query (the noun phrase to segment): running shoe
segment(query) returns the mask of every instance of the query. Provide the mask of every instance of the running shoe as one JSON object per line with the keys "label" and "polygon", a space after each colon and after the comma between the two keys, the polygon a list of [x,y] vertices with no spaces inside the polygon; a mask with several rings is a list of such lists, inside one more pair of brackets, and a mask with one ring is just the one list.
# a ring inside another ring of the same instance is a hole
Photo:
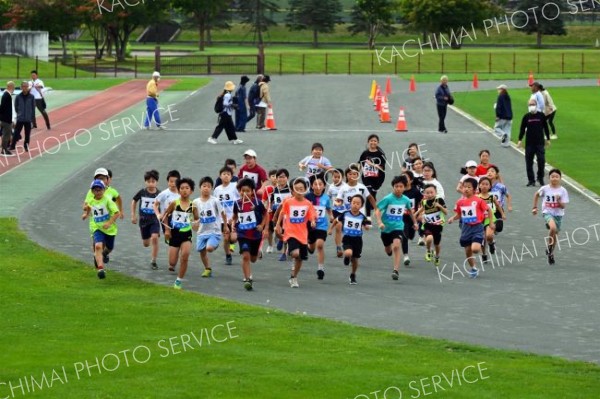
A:
{"label": "running shoe", "polygon": [[355,274],[350,274],[349,280],[349,284],[352,285],[356,285],[357,283]]}
{"label": "running shoe", "polygon": [[469,277],[473,279],[477,278],[479,273],[478,269],[475,267],[474,267],[469,270]]}
{"label": "running shoe", "polygon": [[272,253],[273,253],[273,248],[272,246],[268,246],[266,250],[266,252],[267,254]]}
{"label": "running shoe", "polygon": [[343,262],[345,266],[348,266],[350,263],[350,259],[351,261],[350,257],[344,257]]}
{"label": "running shoe", "polygon": [[104,279],[106,277],[105,270],[103,268],[99,268],[99,269],[97,273],[98,278],[100,279]]}
{"label": "running shoe", "polygon": [[408,267],[409,265],[410,267],[410,259],[408,255],[404,255],[403,262],[404,265]]}
{"label": "running shoe", "polygon": [[231,143],[235,145],[240,144],[244,143],[243,142],[243,140],[237,139],[236,140],[232,140]]}
{"label": "running shoe", "polygon": [[217,140],[211,137],[209,137],[207,141],[208,143],[213,144],[217,144]]}
{"label": "running shoe", "polygon": [[201,276],[204,278],[212,277],[212,269],[208,268],[206,268],[202,274]]}
{"label": "running shoe", "polygon": [[488,256],[486,255],[482,255],[481,258],[482,258],[482,262],[484,263],[488,263]]}
{"label": "running shoe", "polygon": [[555,134],[551,134],[550,137],[551,141],[552,140],[558,139],[558,136]]}
{"label": "running shoe", "polygon": [[489,245],[490,254],[494,254],[496,250],[495,244],[496,245],[495,241],[492,241]]}
{"label": "running shoe", "polygon": [[228,255],[226,255],[225,262],[226,265],[232,265],[232,255],[230,254]]}
{"label": "running shoe", "polygon": [[425,258],[425,259],[427,262],[431,262],[432,258],[432,253],[430,251],[426,251]]}
{"label": "running shoe", "polygon": [[110,260],[109,255],[109,254],[103,251],[103,262],[106,263],[104,264],[109,263]]}
{"label": "running shoe", "polygon": [[323,280],[325,273],[323,269],[318,269],[317,272],[317,276],[319,280]]}
{"label": "running shoe", "polygon": [[551,265],[555,264],[555,261],[553,253],[552,253],[548,250],[546,250],[546,254],[548,258],[548,264]]}
{"label": "running shoe", "polygon": [[233,252],[235,251],[235,244],[230,244],[229,247],[230,247],[230,251]]}
{"label": "running shoe", "polygon": [[169,266],[168,270],[171,272],[175,272],[175,266]]}
{"label": "running shoe", "polygon": [[252,279],[244,279],[244,287],[247,291],[251,291],[253,288],[253,283]]}
{"label": "running shoe", "polygon": [[393,270],[392,274],[391,275],[392,279],[394,280],[398,280],[399,278],[399,274],[398,270]]}
{"label": "running shoe", "polygon": [[284,242],[282,240],[278,240],[277,244],[276,245],[277,251],[281,251],[283,248]]}
{"label": "running shoe", "polygon": [[507,134],[503,134],[501,140],[501,144],[506,144],[508,140],[508,136]]}
{"label": "running shoe", "polygon": [[293,277],[289,279],[290,287],[293,288],[299,288],[299,286],[297,278]]}
{"label": "running shoe", "polygon": [[152,261],[151,264],[151,268],[154,270],[158,270],[158,266],[156,262],[157,261]]}
{"label": "running shoe", "polygon": [[173,287],[174,289],[181,290],[182,288],[182,281],[180,280],[175,280]]}
{"label": "running shoe", "polygon": [[440,266],[440,259],[439,257],[435,257],[434,261],[434,265],[437,267]]}
{"label": "running shoe", "polygon": [[278,260],[282,262],[286,261],[287,259],[287,255],[284,253],[282,253],[279,258]]}
{"label": "running shoe", "polygon": [[425,244],[425,243],[422,237],[419,237],[418,244],[420,246],[424,246]]}

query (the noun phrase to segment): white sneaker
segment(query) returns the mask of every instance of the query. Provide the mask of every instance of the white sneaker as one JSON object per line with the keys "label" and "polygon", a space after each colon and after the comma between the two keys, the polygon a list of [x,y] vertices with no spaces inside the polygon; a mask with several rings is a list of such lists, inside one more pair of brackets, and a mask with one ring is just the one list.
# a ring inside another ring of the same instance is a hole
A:
{"label": "white sneaker", "polygon": [[424,246],[425,244],[425,242],[422,237],[419,237],[418,244],[420,246]]}
{"label": "white sneaker", "polygon": [[158,126],[158,129],[161,130],[167,130],[166,127],[165,127],[162,125]]}
{"label": "white sneaker", "polygon": [[243,142],[243,141],[239,139],[237,139],[235,140],[230,141],[235,145],[244,143]]}
{"label": "white sneaker", "polygon": [[299,288],[299,286],[297,278],[291,278],[289,279],[290,287],[293,288]]}
{"label": "white sneaker", "polygon": [[403,259],[403,263],[405,266],[409,266],[410,264],[410,259],[408,255],[404,255]]}
{"label": "white sneaker", "polygon": [[551,134],[550,137],[551,141],[552,140],[558,139],[558,136],[555,134]]}
{"label": "white sneaker", "polygon": [[273,253],[273,248],[272,246],[268,246],[266,250],[266,252],[267,254],[272,253]]}
{"label": "white sneaker", "polygon": [[217,144],[217,140],[211,137],[209,137],[207,141],[208,143],[213,144]]}

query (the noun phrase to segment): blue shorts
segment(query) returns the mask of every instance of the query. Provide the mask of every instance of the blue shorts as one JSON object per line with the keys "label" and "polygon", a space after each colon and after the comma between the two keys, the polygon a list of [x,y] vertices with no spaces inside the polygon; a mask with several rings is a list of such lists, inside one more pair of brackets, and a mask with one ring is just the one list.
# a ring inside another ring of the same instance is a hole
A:
{"label": "blue shorts", "polygon": [[94,244],[99,243],[103,243],[104,245],[107,249],[112,250],[114,247],[115,236],[112,236],[105,233],[99,230],[95,230],[93,234],[93,240]]}
{"label": "blue shorts", "polygon": [[217,234],[213,233],[211,234],[201,235],[197,236],[196,250],[199,252],[204,250],[209,246],[214,249],[218,248],[218,247],[222,240],[222,234]]}
{"label": "blue shorts", "polygon": [[562,216],[556,216],[549,214],[543,214],[544,220],[545,220],[547,229],[551,229],[550,228],[549,224],[550,220],[554,220],[555,223],[557,228],[557,232],[560,232],[562,219]]}
{"label": "blue shorts", "polygon": [[484,241],[484,228],[483,224],[479,224],[473,225],[465,224],[463,223],[461,232],[460,243],[461,247],[467,247],[474,243],[478,243],[483,245]]}
{"label": "blue shorts", "polygon": [[153,234],[158,234],[156,235],[160,236],[160,224],[157,219],[156,221],[150,224],[144,226],[140,226],[140,231],[142,240],[146,240],[150,239]]}

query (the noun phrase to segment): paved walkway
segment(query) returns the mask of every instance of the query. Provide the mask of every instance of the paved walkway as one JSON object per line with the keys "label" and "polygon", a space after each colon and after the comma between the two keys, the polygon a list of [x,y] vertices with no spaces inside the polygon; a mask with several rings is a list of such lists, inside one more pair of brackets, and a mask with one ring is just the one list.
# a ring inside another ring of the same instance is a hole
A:
{"label": "paved walkway", "polygon": [[[311,144],[316,141],[323,143],[326,155],[339,167],[357,161],[369,133],[379,133],[381,146],[388,153],[390,174],[400,172],[399,157],[410,142],[419,143],[425,157],[434,160],[451,205],[458,198],[454,190],[459,176],[459,168],[469,159],[476,159],[480,148],[492,150],[492,161],[499,166],[514,197],[514,208],[498,241],[498,248],[506,254],[486,266],[479,279],[470,280],[453,271],[453,262],[461,266],[465,255],[458,245],[459,230],[453,225],[445,228],[443,239],[443,276],[423,260],[424,250],[411,243],[412,268],[402,268],[398,282],[390,279],[391,261],[383,252],[377,231],[367,233],[357,286],[347,285],[348,271],[333,254],[332,242],[327,243],[326,276],[324,281],[317,281],[315,257],[311,257],[299,276],[300,290],[290,289],[287,283],[289,265],[269,255],[254,266],[255,292],[243,291],[238,256],[234,257],[234,266],[224,266],[222,252],[213,255],[214,275],[213,279],[202,279],[199,256],[192,256],[185,289],[244,302],[341,320],[356,324],[502,348],[528,351],[600,363],[600,337],[597,332],[600,319],[600,266],[598,206],[573,191],[561,235],[561,250],[556,253],[557,264],[549,268],[543,255],[543,220],[530,214],[533,189],[525,187],[523,156],[511,149],[502,149],[493,136],[454,112],[449,112],[447,123],[450,134],[441,135],[436,132],[437,117],[432,98],[435,84],[419,84],[417,93],[408,94],[408,82],[394,80],[390,106],[394,121],[400,105],[406,108],[409,133],[395,133],[393,124],[379,124],[368,98],[371,76],[274,76],[271,86],[278,132],[257,132],[251,129],[240,137],[246,142],[239,147],[228,144],[224,134],[216,147],[205,143],[217,120],[211,106],[227,77],[218,79],[178,105],[179,118],[164,135],[134,136],[44,195],[20,214],[21,225],[37,242],[91,263],[87,223],[78,220],[81,199],[97,166],[110,167],[115,173],[114,185],[121,192],[125,205],[143,184],[143,171],[156,167],[161,173],[161,189],[167,170],[175,168],[197,181],[204,175],[215,176],[225,158],[232,157],[241,162],[243,152],[250,147],[258,152],[258,161],[267,168],[286,167],[297,176],[297,161],[309,153]],[[137,227],[130,224],[127,217],[120,225],[120,231],[110,268],[170,287],[175,277],[166,271],[166,249],[161,247],[158,272],[149,269],[149,252],[142,248]],[[482,89],[495,87],[499,82],[480,82]],[[569,84],[591,85],[590,81],[568,81]],[[469,84],[451,84],[455,91]],[[389,176],[381,196],[389,191]],[[90,268],[90,283],[97,283]],[[549,87],[564,83],[552,82]]]}

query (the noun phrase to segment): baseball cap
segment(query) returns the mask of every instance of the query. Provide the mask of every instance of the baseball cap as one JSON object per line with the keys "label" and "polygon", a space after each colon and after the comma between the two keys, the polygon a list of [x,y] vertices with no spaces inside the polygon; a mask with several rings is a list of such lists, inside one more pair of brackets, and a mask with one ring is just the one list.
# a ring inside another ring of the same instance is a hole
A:
{"label": "baseball cap", "polygon": [[154,71],[152,75],[152,77],[160,77],[160,73],[158,71]]}
{"label": "baseball cap", "polygon": [[477,167],[477,163],[475,161],[471,160],[470,160],[468,161],[467,161],[465,166],[466,168],[473,167]]}
{"label": "baseball cap", "polygon": [[250,149],[248,149],[248,150],[244,152],[244,156],[250,156],[256,158],[257,156],[256,152],[254,150]]}
{"label": "baseball cap", "polygon": [[108,177],[109,175],[107,169],[103,168],[99,168],[95,170],[94,176],[98,176],[99,175]]}
{"label": "baseball cap", "polygon": [[497,89],[502,89],[507,90],[508,88],[508,86],[504,84],[502,84],[498,86]]}
{"label": "baseball cap", "polygon": [[92,189],[96,188],[100,188],[105,189],[105,187],[104,183],[100,180],[97,179],[93,181],[90,188]]}

